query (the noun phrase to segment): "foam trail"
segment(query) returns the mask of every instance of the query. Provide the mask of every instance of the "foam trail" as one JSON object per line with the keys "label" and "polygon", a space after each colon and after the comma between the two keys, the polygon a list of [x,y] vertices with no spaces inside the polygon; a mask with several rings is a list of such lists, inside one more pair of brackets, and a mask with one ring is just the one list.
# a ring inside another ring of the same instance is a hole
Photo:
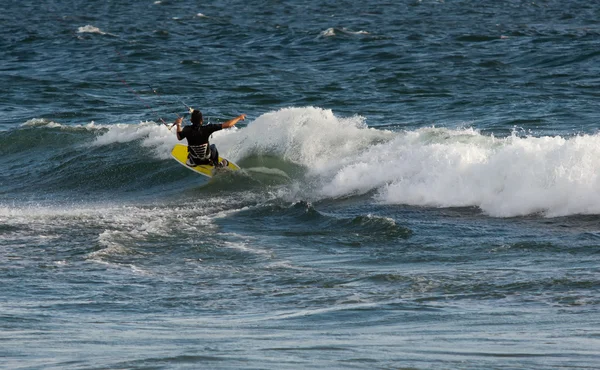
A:
{"label": "foam trail", "polygon": [[172,148],[177,141],[174,130],[170,131],[165,125],[159,125],[154,122],[141,122],[138,124],[117,124],[102,126],[106,131],[95,139],[92,145],[97,146],[103,146],[118,143],[126,143],[141,140],[141,146],[153,148],[156,155],[159,159],[165,159],[170,158],[170,153]]}

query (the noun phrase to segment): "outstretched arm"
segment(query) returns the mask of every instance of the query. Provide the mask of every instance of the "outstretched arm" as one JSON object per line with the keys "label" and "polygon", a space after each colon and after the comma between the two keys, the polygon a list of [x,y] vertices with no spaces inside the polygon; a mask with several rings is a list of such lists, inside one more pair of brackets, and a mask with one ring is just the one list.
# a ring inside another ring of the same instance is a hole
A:
{"label": "outstretched arm", "polygon": [[245,114],[241,114],[241,115],[233,119],[227,121],[222,124],[222,128],[229,128],[235,125],[238,121],[243,120],[245,120],[246,115]]}

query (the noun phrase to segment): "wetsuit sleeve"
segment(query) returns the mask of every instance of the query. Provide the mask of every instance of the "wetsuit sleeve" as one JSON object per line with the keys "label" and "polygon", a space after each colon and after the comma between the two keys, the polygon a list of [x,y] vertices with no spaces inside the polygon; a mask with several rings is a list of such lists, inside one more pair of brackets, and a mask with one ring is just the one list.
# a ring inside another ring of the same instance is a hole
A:
{"label": "wetsuit sleeve", "polygon": [[211,134],[216,131],[218,131],[222,129],[222,125],[220,124],[210,124],[206,126],[206,127],[210,133]]}
{"label": "wetsuit sleeve", "polygon": [[177,133],[177,136],[178,140],[183,140],[186,136],[186,132],[187,132],[186,128],[189,126],[187,126],[183,128],[182,131]]}

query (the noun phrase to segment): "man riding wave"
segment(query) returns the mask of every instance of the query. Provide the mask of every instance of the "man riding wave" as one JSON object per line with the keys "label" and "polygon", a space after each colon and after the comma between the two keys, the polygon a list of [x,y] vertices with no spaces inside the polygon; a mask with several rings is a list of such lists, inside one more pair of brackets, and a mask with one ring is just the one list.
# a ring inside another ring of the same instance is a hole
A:
{"label": "man riding wave", "polygon": [[238,121],[245,120],[246,115],[244,114],[220,124],[211,124],[203,125],[203,118],[202,113],[198,110],[193,110],[190,119],[192,125],[183,127],[181,125],[183,117],[178,117],[174,124],[178,126],[176,132],[178,140],[182,140],[186,137],[188,144],[188,155],[186,163],[189,166],[194,166],[208,164],[217,167],[226,167],[228,163],[226,159],[219,163],[219,157],[217,149],[215,145],[209,143],[209,139],[212,133],[221,129],[233,127]]}

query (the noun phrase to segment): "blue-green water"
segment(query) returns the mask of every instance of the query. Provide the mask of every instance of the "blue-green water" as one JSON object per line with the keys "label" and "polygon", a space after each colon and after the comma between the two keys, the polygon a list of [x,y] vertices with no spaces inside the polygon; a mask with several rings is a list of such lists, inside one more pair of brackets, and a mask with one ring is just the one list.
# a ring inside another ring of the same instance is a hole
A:
{"label": "blue-green water", "polygon": [[[600,3],[589,1],[266,1],[148,1],[139,2],[25,1],[2,4],[0,37],[0,367],[13,369],[304,368],[402,368],[431,369],[596,368],[600,362],[600,113]],[[222,155],[241,165],[243,172],[221,174],[208,183],[169,158],[176,134],[164,125],[186,111],[184,103],[200,109],[213,124],[246,112],[248,120],[212,136]]]}

